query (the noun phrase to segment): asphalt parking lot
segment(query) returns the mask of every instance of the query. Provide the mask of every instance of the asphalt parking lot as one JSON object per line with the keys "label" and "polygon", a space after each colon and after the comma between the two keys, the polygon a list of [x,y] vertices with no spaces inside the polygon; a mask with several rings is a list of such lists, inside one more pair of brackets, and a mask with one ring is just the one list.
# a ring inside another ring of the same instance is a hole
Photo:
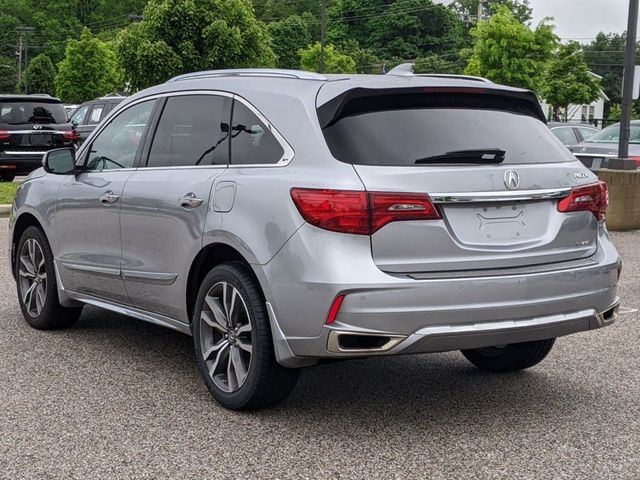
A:
{"label": "asphalt parking lot", "polygon": [[53,333],[31,330],[22,319],[8,268],[6,247],[7,219],[0,219],[0,478],[389,478],[616,478],[640,479],[640,331],[638,327],[640,300],[640,232],[612,235],[625,261],[621,290],[624,310],[617,324],[605,329],[560,339],[547,360],[530,371],[505,376],[478,372],[458,353],[361,360],[327,365],[305,370],[293,395],[276,409],[246,414],[227,412],[212,401],[196,369],[190,337],[90,307],[73,329]]}

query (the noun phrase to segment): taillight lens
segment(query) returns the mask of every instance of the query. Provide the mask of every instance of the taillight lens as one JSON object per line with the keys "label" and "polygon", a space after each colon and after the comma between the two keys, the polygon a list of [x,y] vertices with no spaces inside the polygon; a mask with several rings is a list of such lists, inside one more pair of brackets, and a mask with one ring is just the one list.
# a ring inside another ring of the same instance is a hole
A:
{"label": "taillight lens", "polygon": [[332,324],[335,320],[338,314],[343,301],[345,297],[344,293],[337,296],[332,304],[328,314],[327,319],[325,323],[327,325]]}
{"label": "taillight lens", "polygon": [[632,159],[636,164],[637,167],[640,167],[640,156],[630,156],[628,157],[631,161]]}
{"label": "taillight lens", "polygon": [[11,135],[9,131],[1,130],[0,131],[0,140],[9,140]]}
{"label": "taillight lens", "polygon": [[588,211],[592,212],[596,217],[600,221],[604,220],[607,206],[609,202],[607,184],[601,181],[594,184],[573,188],[568,197],[561,199],[558,203],[558,211],[563,212]]}
{"label": "taillight lens", "polygon": [[63,134],[63,138],[66,140],[74,141],[74,142],[78,140],[78,134],[76,130],[72,130],[68,131],[65,131]]}
{"label": "taillight lens", "polygon": [[371,235],[389,223],[397,221],[416,220],[432,220],[441,218],[439,213],[426,194],[373,192],[292,188],[291,193],[292,199],[305,220],[314,226],[336,232],[366,235]]}

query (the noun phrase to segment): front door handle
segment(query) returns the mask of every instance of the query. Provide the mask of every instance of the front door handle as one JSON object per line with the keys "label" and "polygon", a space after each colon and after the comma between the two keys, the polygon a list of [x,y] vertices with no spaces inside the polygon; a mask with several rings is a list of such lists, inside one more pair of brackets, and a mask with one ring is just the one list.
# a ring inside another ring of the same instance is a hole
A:
{"label": "front door handle", "polygon": [[180,206],[184,208],[195,208],[201,205],[204,201],[204,200],[196,197],[194,193],[191,192],[180,198],[179,201]]}
{"label": "front door handle", "polygon": [[120,196],[115,194],[111,191],[109,190],[99,197],[101,203],[107,205],[113,204],[117,202],[120,198]]}

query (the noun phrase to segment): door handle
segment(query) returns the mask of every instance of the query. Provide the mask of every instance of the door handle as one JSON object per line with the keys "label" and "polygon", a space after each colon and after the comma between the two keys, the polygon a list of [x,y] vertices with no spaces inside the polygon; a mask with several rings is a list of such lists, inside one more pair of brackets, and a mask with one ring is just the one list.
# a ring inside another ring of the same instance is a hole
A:
{"label": "door handle", "polygon": [[196,197],[194,193],[190,192],[184,196],[179,199],[179,203],[181,207],[186,208],[195,208],[201,205],[204,200]]}
{"label": "door handle", "polygon": [[116,203],[120,198],[120,196],[115,194],[111,191],[109,190],[99,197],[100,202],[103,204],[107,205]]}

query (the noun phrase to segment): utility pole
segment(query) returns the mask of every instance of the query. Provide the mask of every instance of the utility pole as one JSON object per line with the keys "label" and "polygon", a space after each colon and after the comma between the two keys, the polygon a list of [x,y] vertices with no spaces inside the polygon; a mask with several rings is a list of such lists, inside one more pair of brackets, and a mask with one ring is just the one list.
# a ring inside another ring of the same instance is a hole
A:
{"label": "utility pole", "polygon": [[[28,34],[36,30],[32,27],[19,27],[15,29],[19,36],[18,41],[18,82],[22,78],[23,48],[23,39],[24,41],[24,69],[25,73],[28,66]],[[28,77],[25,82],[25,94],[28,94]]]}
{"label": "utility pole", "polygon": [[321,38],[320,47],[319,70],[320,73],[324,73],[324,60],[325,42],[326,20],[326,0],[322,0],[321,7]]}
{"label": "utility pole", "polygon": [[[625,163],[633,163],[628,161],[630,130],[630,125],[633,91],[636,53],[636,45],[638,14],[638,4],[639,0],[629,0],[629,8],[628,23],[626,39],[624,77],[619,142],[618,159],[621,159],[619,168],[625,169]],[[618,162],[615,162],[617,167]]]}

